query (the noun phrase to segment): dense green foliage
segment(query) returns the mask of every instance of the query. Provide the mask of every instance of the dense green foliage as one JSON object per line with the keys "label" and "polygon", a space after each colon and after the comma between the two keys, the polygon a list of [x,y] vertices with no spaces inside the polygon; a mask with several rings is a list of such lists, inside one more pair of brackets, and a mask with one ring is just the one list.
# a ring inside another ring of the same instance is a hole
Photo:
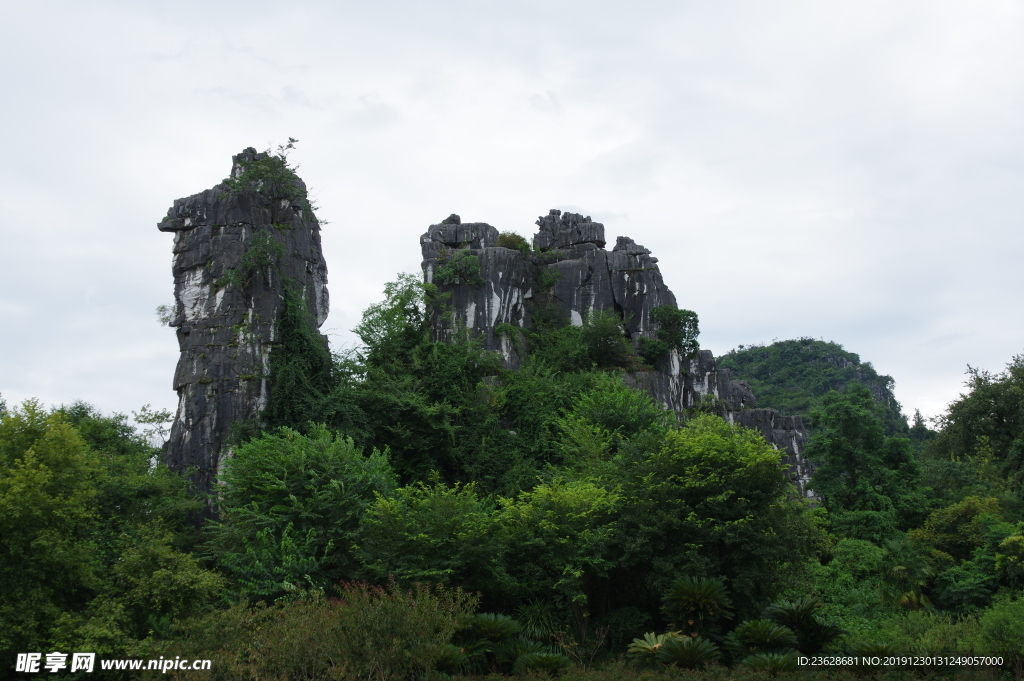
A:
{"label": "dense green foliage", "polygon": [[349,548],[364,512],[378,493],[390,494],[397,485],[386,455],[375,451],[366,457],[347,439],[331,434],[324,426],[315,426],[308,437],[287,428],[243,444],[226,463],[221,479],[224,484],[220,521],[211,525],[211,547],[224,571],[234,578],[242,592],[252,596],[274,596],[300,588],[324,588],[343,578],[351,578],[355,571]]}
{"label": "dense green foliage", "polygon": [[833,391],[825,395],[811,414],[810,424],[821,431],[810,441],[805,453],[816,466],[810,487],[826,498],[836,529],[849,537],[881,541],[919,524],[926,513],[927,501],[919,485],[920,465],[913,454],[910,439],[886,437],[880,414],[870,390],[853,382],[843,394]]}
{"label": "dense green foliage", "polygon": [[861,362],[859,355],[846,351],[840,344],[807,338],[779,341],[767,345],[740,346],[718,358],[718,366],[729,370],[734,378],[746,380],[753,390],[759,407],[776,409],[785,414],[809,415],[816,401],[830,391],[843,391],[848,384],[855,382],[867,387],[881,407],[883,423],[887,435],[907,435],[907,423],[901,412],[901,406],[893,394],[894,382],[893,377],[879,375],[869,362]]}
{"label": "dense green foliage", "polygon": [[689,310],[682,310],[672,306],[659,306],[652,309],[652,319],[658,326],[655,339],[641,338],[639,343],[639,354],[648,364],[655,365],[673,349],[677,351],[682,359],[690,359],[697,355],[699,348],[697,341],[699,333],[699,323],[696,313]]}
{"label": "dense green foliage", "polygon": [[201,506],[187,497],[184,482],[161,465],[150,465],[155,452],[121,416],[104,417],[83,403],[50,412],[32,400],[0,415],[0,649],[7,651],[69,648],[107,653],[137,649],[141,641],[166,631],[171,622],[206,607],[223,587],[224,577],[203,568],[191,550],[195,538],[187,516]]}
{"label": "dense green foliage", "polygon": [[[708,413],[673,414],[622,381],[622,372],[645,366],[613,314],[593,314],[579,328],[542,315],[534,329],[514,330],[523,365],[512,372],[455,325],[447,343],[432,342],[426,320],[444,299],[434,287],[405,277],[390,285],[356,330],[364,344],[356,352],[332,356],[295,296],[287,300],[280,347],[271,354],[271,397],[262,421],[240,429],[215,494],[219,517],[197,530],[190,522],[206,501],[193,497],[180,477],[153,463],[156,451],[123,416],[105,417],[84,404],[48,411],[32,401],[0,413],[0,648],[23,650],[93,650],[107,656],[215,658],[214,679],[294,678],[443,679],[439,674],[576,674],[600,664],[625,678],[642,669],[692,669],[739,679],[789,673],[798,654],[862,651],[997,654],[1024,665],[1024,529],[1021,484],[1021,358],[999,375],[972,370],[967,390],[943,418],[937,435],[921,423],[900,432],[878,391],[842,377],[848,366],[800,369],[780,344],[762,359],[793,364],[778,389],[804,404],[815,431],[806,453],[817,464],[811,486],[822,498],[815,504],[798,497],[777,452],[757,434]],[[685,353],[696,319],[669,311],[659,340]],[[136,421],[155,434],[163,417],[143,409]],[[794,342],[811,364],[820,364],[815,343]]]}

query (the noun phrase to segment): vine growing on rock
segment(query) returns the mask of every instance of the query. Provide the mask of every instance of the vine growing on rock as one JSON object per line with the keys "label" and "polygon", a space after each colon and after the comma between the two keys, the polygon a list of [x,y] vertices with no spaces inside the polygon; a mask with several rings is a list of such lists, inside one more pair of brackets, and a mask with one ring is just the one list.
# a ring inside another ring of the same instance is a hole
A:
{"label": "vine growing on rock", "polygon": [[474,286],[478,286],[484,283],[481,273],[479,258],[466,249],[457,251],[451,259],[440,265],[435,273],[434,277],[437,282],[444,285],[468,284]]}
{"label": "vine growing on rock", "polygon": [[239,267],[228,269],[215,283],[216,288],[225,288],[231,286],[246,287],[257,273],[262,272],[268,279],[272,269],[277,267],[284,254],[283,247],[269,230],[263,230],[255,233],[248,247],[244,252]]}

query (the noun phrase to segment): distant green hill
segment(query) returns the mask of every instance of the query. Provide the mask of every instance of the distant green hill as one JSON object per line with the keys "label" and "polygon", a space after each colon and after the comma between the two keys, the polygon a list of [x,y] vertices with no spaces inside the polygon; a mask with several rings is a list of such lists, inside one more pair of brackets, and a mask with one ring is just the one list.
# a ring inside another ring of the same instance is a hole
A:
{"label": "distant green hill", "polygon": [[908,424],[893,393],[894,378],[877,373],[870,362],[861,362],[859,355],[845,350],[840,344],[807,338],[794,340],[777,341],[769,345],[740,346],[719,358],[718,367],[730,369],[734,378],[747,380],[754,392],[758,407],[773,408],[790,415],[808,415],[815,400],[831,390],[843,391],[849,382],[858,382],[870,389],[881,409],[888,435],[907,435]]}

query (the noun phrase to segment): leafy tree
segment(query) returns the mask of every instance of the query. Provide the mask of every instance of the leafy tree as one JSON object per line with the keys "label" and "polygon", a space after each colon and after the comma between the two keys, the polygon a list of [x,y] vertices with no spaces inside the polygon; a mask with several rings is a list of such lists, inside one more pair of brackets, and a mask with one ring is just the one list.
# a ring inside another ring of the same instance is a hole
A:
{"label": "leafy tree", "polygon": [[626,386],[618,375],[601,373],[595,376],[592,386],[577,398],[569,415],[583,420],[624,439],[632,439],[645,432],[652,431],[663,434],[675,423],[675,415],[668,409],[654,401],[647,393]]}
{"label": "leafy tree", "polygon": [[421,482],[397,489],[392,496],[378,495],[362,516],[358,531],[354,536],[353,552],[361,564],[363,573],[377,581],[386,580],[390,574],[403,583],[420,581],[462,586],[471,589],[482,589],[489,586],[490,560],[498,548],[492,534],[492,523],[489,508],[477,497],[474,484],[448,486],[435,477],[429,485]]}
{"label": "leafy tree", "polygon": [[814,592],[821,594],[821,616],[848,629],[862,631],[871,628],[875,622],[888,616],[889,612],[879,597],[884,550],[870,541],[847,538],[842,538],[834,543],[823,557],[823,564],[815,567]]}
{"label": "leafy tree", "polygon": [[973,452],[984,441],[999,459],[1005,461],[1009,455],[1014,442],[1024,436],[1024,354],[1014,357],[1003,372],[993,373],[972,367],[968,368],[967,394],[962,394],[959,399],[950,404],[948,412],[939,419],[941,427],[940,435],[936,439],[936,446],[939,451],[951,454],[964,454]]}
{"label": "leafy tree", "polygon": [[324,426],[315,426],[308,436],[286,428],[241,445],[224,466],[220,522],[211,526],[210,551],[246,593],[254,595],[276,595],[306,585],[322,588],[336,579],[352,576],[357,567],[348,550],[362,515],[377,494],[392,494],[396,483],[386,453],[374,451],[366,457],[350,440],[330,433]]}
{"label": "leafy tree", "polygon": [[988,527],[985,518],[1002,519],[1002,512],[997,498],[987,498],[969,497],[959,502],[932,512],[921,527],[911,531],[910,535],[920,542],[927,544],[935,549],[937,558],[949,564],[957,563],[970,559],[975,549],[986,545]]}
{"label": "leafy tree", "polygon": [[192,531],[186,517],[200,505],[187,497],[184,480],[152,461],[155,452],[121,414],[106,418],[84,402],[48,412],[37,401],[28,401],[0,418],[0,647],[19,650],[79,648],[121,654],[138,646],[141,640],[165,633],[167,620],[206,607],[219,589],[219,576],[201,568],[186,550],[192,547]]}
{"label": "leafy tree", "polygon": [[[943,469],[956,471],[964,482],[971,482],[974,489],[968,489],[968,494],[993,494],[1000,497],[1003,505],[1018,519],[1024,515],[1024,354],[1014,357],[1003,372],[993,373],[968,366],[967,392],[950,404],[947,413],[939,418],[940,432],[930,444],[930,454]],[[953,491],[959,487],[954,482]]]}
{"label": "leafy tree", "polygon": [[[289,287],[285,294],[284,304],[278,325],[280,342],[273,347],[270,354],[270,373],[268,384],[268,401],[260,417],[270,432],[282,426],[305,432],[315,423],[322,423],[337,419],[339,409],[332,409],[337,402],[329,398],[339,385],[340,379],[325,338],[315,328],[301,296]],[[363,414],[349,410],[344,414],[348,417],[348,430],[352,430],[351,426],[365,422]]]}
{"label": "leafy tree", "polygon": [[203,613],[220,594],[224,581],[220,575],[201,567],[197,555],[173,549],[173,534],[155,525],[140,527],[130,536],[122,536],[120,550],[110,572],[98,587],[98,593],[81,612],[63,612],[55,626],[54,643],[56,648],[67,649],[82,647],[101,653],[131,652],[139,649],[141,641],[155,637],[161,638],[171,635],[171,622]]}
{"label": "leafy tree", "polygon": [[979,615],[978,652],[988,655],[1004,656],[1006,665],[1016,665],[1018,670],[1024,662],[1024,654],[1019,643],[1024,639],[1024,596],[1020,593],[1012,593],[1006,592],[996,597],[992,607]]}
{"label": "leafy tree", "polygon": [[501,535],[506,552],[503,558],[502,589],[515,596],[544,597],[555,600],[571,610],[576,621],[579,642],[586,641],[590,591],[595,580],[605,576],[614,563],[611,544],[615,527],[615,513],[620,502],[619,494],[586,480],[555,479],[513,499],[501,498],[496,518],[497,530]]}
{"label": "leafy tree", "polygon": [[613,312],[594,310],[587,315],[580,330],[580,339],[593,365],[600,368],[630,366],[634,361],[633,348],[627,339],[621,318]]}
{"label": "leafy tree", "polygon": [[654,365],[672,350],[676,351],[681,359],[686,360],[697,356],[699,349],[697,338],[699,334],[699,324],[697,315],[694,311],[680,309],[673,305],[654,307],[651,313],[652,320],[658,327],[655,338],[641,338],[639,342],[639,355],[649,364]]}
{"label": "leafy tree", "polygon": [[754,431],[731,425],[715,416],[700,416],[664,436],[655,451],[632,451],[619,459],[616,483],[623,501],[616,533],[617,554],[621,556],[615,574],[628,585],[643,577],[636,589],[622,589],[623,598],[642,603],[656,600],[681,572],[695,576],[715,576],[727,581],[731,592],[745,595],[739,606],[742,613],[756,614],[773,596],[786,577],[804,572],[822,540],[811,509],[796,497],[779,459],[779,454]]}
{"label": "leafy tree", "polygon": [[858,384],[850,384],[845,393],[829,392],[811,414],[811,424],[820,431],[812,435],[805,454],[817,465],[809,486],[824,497],[837,530],[847,536],[878,541],[892,536],[896,531],[910,529],[924,517],[927,500],[917,485],[920,475],[920,466],[913,454],[909,439],[887,438],[870,390]]}
{"label": "leafy tree", "polygon": [[434,274],[434,280],[443,285],[452,285],[467,284],[473,286],[478,286],[484,283],[481,273],[479,258],[468,249],[457,250],[451,258],[445,261],[439,256],[439,266]]}
{"label": "leafy tree", "polygon": [[44,647],[54,623],[65,609],[83,609],[100,581],[98,557],[89,537],[96,520],[95,500],[96,494],[95,480],[100,473],[99,461],[73,427],[60,414],[48,414],[36,401],[28,401],[4,416],[0,424],[0,591],[0,648],[7,650],[30,650]]}

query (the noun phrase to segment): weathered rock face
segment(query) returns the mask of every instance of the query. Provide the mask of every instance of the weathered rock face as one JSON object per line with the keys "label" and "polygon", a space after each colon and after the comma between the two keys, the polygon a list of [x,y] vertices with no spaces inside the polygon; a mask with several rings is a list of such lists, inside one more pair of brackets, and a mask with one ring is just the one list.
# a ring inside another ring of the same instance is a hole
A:
{"label": "weathered rock face", "polygon": [[[478,335],[485,349],[500,352],[510,368],[519,367],[520,359],[509,327],[532,327],[532,313],[541,302],[555,309],[565,321],[580,326],[593,310],[617,313],[630,340],[637,346],[641,338],[656,338],[658,327],[651,314],[656,307],[677,304],[649,250],[626,237],[618,237],[611,251],[606,250],[605,226],[581,215],[553,210],[536,220],[539,230],[534,238],[535,251],[527,253],[498,246],[499,231],[486,223],[462,223],[457,214],[429,228],[421,238],[424,277],[446,293],[450,314],[435,309],[432,321],[434,340],[447,340],[459,325]],[[718,370],[713,353],[703,350],[694,359],[683,359],[674,349],[659,369],[627,373],[623,380],[678,412],[704,404],[724,414],[729,421],[760,431],[766,440],[784,452],[794,481],[802,494],[813,495],[807,487],[811,470],[802,455],[808,435],[800,417],[784,417],[775,410],[758,408],[748,383],[731,379],[728,370]]]}
{"label": "weathered rock face", "polygon": [[[328,315],[327,269],[321,249],[319,224],[305,198],[305,185],[296,177],[290,184],[270,181],[231,185],[223,183],[190,197],[176,200],[158,229],[174,233],[173,264],[175,299],[173,318],[181,353],[173,380],[180,402],[165,451],[166,463],[179,472],[194,469],[193,480],[203,491],[211,488],[226,450],[226,441],[233,424],[258,417],[266,403],[270,352],[279,339],[278,330],[287,285],[302,297],[314,323],[319,328]],[[250,148],[233,157],[232,178],[239,180],[254,162],[268,158]]]}

